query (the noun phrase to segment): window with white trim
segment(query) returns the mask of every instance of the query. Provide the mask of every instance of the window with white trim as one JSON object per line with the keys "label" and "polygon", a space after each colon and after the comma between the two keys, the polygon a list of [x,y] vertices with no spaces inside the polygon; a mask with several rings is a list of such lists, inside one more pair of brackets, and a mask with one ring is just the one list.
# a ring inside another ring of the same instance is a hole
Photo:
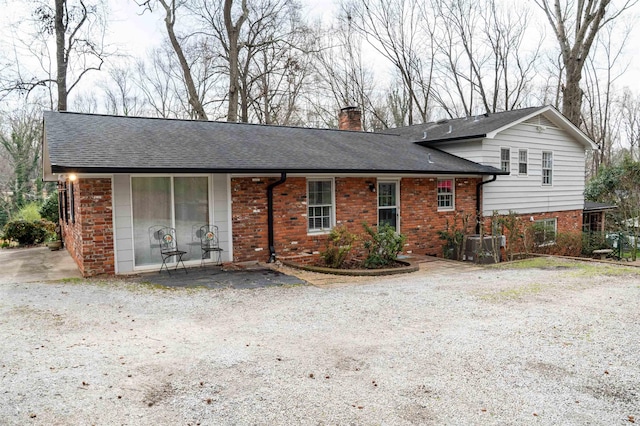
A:
{"label": "window with white trim", "polygon": [[316,180],[307,180],[307,187],[308,223],[308,232],[322,232],[330,230],[333,225],[333,181],[330,179],[320,179]]}
{"label": "window with white trim", "polygon": [[542,151],[542,185],[552,185],[553,163],[553,153],[548,151]]}
{"label": "window with white trim", "polygon": [[536,244],[540,246],[549,245],[555,244],[556,235],[557,231],[557,218],[553,218],[549,219],[536,220],[534,223],[534,239]]}
{"label": "window with white trim", "polygon": [[528,151],[525,149],[521,149],[519,150],[518,161],[518,174],[521,175],[527,175],[528,171]]}
{"label": "window with white trim", "polygon": [[510,148],[501,148],[501,170],[505,172],[510,172]]}
{"label": "window with white trim", "polygon": [[438,179],[437,186],[437,206],[440,211],[454,210],[455,188],[455,183],[454,179]]}

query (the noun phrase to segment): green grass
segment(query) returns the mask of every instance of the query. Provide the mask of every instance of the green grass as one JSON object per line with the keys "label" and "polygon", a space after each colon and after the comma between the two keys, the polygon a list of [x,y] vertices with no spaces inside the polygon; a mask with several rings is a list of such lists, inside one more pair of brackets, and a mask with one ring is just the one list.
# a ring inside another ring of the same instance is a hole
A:
{"label": "green grass", "polygon": [[53,281],[53,282],[57,283],[72,284],[78,284],[82,283],[86,281],[86,279],[82,278],[74,277],[72,278],[64,278]]}
{"label": "green grass", "polygon": [[537,257],[524,260],[498,264],[491,267],[502,270],[525,269],[565,269],[569,276],[587,277],[592,276],[623,276],[627,275],[640,276],[640,268],[611,264],[569,260],[552,257]]}
{"label": "green grass", "polygon": [[511,262],[506,262],[488,266],[492,268],[508,270],[515,269],[542,269],[565,268],[578,268],[583,262],[567,260],[553,257],[532,257],[532,258]]}
{"label": "green grass", "polygon": [[612,276],[610,277],[623,276],[633,276],[640,277],[640,268],[627,267],[623,266],[586,263],[577,269],[570,272],[569,275],[575,277]]}

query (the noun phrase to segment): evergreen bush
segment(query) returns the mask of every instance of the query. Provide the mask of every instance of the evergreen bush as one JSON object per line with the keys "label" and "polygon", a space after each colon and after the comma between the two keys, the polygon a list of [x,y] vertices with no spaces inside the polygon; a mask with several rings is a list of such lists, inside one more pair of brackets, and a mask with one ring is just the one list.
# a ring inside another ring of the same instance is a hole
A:
{"label": "evergreen bush", "polygon": [[377,231],[366,224],[363,224],[364,228],[370,239],[363,242],[368,254],[363,264],[367,268],[381,268],[393,264],[397,259],[398,254],[402,251],[406,240],[406,236],[396,233],[395,228],[387,224],[384,224],[378,227]]}
{"label": "evergreen bush", "polygon": [[10,240],[16,241],[21,245],[31,245],[44,242],[51,234],[55,233],[55,229],[56,225],[52,222],[45,220],[30,221],[22,220],[15,220],[7,223],[4,228],[4,238]]}

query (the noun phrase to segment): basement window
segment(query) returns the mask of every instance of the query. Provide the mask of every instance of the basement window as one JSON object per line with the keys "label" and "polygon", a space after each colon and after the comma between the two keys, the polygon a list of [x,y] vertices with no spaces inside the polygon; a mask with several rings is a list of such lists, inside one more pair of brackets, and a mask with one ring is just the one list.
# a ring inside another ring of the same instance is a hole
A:
{"label": "basement window", "polygon": [[320,179],[316,180],[307,180],[308,224],[308,232],[313,233],[329,231],[333,225],[334,200],[333,193],[333,181],[330,179]]}
{"label": "basement window", "polygon": [[557,218],[548,219],[536,220],[533,225],[534,233],[534,240],[537,246],[546,246],[555,244],[557,229]]}

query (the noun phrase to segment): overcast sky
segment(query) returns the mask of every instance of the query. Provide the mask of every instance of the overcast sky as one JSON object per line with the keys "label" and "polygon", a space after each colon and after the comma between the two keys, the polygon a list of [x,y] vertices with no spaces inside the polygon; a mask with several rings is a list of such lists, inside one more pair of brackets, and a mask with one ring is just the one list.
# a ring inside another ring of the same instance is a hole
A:
{"label": "overcast sky", "polygon": [[[134,0],[108,0],[109,14],[109,20],[107,42],[120,53],[142,58],[146,57],[147,51],[161,43],[167,37],[161,13],[141,13],[142,8],[137,5]],[[3,13],[0,13],[0,51],[6,58],[1,58],[3,63],[14,61],[11,47],[14,37],[28,39],[26,35],[18,34],[11,30],[10,23],[23,19],[31,14],[33,9],[33,0],[0,0],[0,6],[3,6]],[[640,25],[636,25],[635,30],[629,40],[623,60],[629,63],[629,67],[623,78],[617,83],[621,86],[631,86],[638,94],[640,91],[640,45]],[[334,0],[301,0],[304,5],[304,16],[316,18],[321,17],[329,20],[338,6],[334,4]],[[626,12],[625,19],[631,23],[635,23],[640,9],[639,3],[632,12]],[[547,43],[556,43],[550,30],[547,34]],[[369,60],[379,69],[380,62],[374,56]],[[94,73],[91,80],[103,78],[98,73]],[[532,0],[515,0],[519,1],[531,1],[531,8],[536,8]],[[541,18],[541,11],[536,9],[535,13]],[[541,25],[548,25],[545,21]],[[386,78],[384,75],[377,78]],[[615,2],[623,0],[612,0]]]}

